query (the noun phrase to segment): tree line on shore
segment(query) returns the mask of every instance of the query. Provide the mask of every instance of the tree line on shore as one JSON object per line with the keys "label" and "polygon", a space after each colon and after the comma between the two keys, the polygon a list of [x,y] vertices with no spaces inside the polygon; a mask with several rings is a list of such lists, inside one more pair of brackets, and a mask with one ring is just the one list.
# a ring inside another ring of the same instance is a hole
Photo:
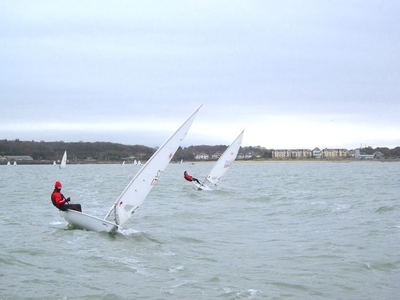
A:
{"label": "tree line on shore", "polygon": [[[69,162],[76,162],[88,160],[116,162],[124,160],[135,159],[145,161],[149,159],[158,148],[149,147],[142,145],[126,145],[117,143],[105,142],[65,142],[61,141],[51,142],[21,141],[17,139],[15,140],[0,140],[0,156],[30,156],[36,161],[56,161],[60,160],[64,152],[67,151]],[[208,154],[210,157],[214,154],[222,154],[229,145],[197,145],[178,149],[173,158],[173,161],[179,161],[183,158],[186,162],[195,160],[195,154],[202,153]],[[239,153],[243,154],[251,154],[252,159],[267,159],[272,158],[272,149],[268,149],[258,146],[247,146],[240,149]],[[377,151],[382,152],[385,158],[400,158],[400,146],[393,149],[385,147],[379,147],[374,149],[371,147],[362,148],[363,153],[368,154],[372,154]]]}

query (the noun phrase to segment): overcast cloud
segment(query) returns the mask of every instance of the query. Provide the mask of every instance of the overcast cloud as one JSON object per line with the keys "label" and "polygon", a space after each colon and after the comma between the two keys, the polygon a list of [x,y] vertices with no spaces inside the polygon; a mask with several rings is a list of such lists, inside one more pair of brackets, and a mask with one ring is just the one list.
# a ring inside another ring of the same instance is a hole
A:
{"label": "overcast cloud", "polygon": [[396,1],[195,1],[1,1],[0,8],[0,139],[47,141],[99,141],[160,146],[186,119],[199,105],[203,105],[183,145],[230,144],[244,128],[243,146],[263,146],[271,149],[294,148],[356,148],[361,145],[390,147],[400,146],[400,2]]}

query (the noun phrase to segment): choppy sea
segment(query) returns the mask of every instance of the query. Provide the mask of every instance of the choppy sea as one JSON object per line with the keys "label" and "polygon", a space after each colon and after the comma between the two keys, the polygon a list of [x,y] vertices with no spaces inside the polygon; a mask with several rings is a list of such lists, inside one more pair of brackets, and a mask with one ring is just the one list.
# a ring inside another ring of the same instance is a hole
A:
{"label": "choppy sea", "polygon": [[0,166],[0,299],[251,299],[400,299],[400,162],[265,162],[235,162],[220,182],[218,191],[198,191],[182,178],[184,170],[202,180],[212,166],[212,163],[196,163],[170,164],[143,204],[119,233],[111,235],[70,228],[51,203],[50,197],[55,180],[63,182],[63,195],[82,205],[83,211],[102,218],[140,167],[132,165],[69,165],[64,169],[49,165]]}

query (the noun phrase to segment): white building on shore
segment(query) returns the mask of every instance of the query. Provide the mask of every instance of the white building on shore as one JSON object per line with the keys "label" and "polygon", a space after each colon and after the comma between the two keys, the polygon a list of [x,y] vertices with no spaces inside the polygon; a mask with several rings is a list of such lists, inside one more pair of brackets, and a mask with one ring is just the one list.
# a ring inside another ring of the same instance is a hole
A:
{"label": "white building on shore", "polygon": [[279,159],[292,159],[323,158],[332,159],[343,158],[349,158],[350,156],[348,149],[330,149],[326,148],[321,151],[319,148],[314,148],[314,150],[305,149],[283,150],[272,150],[272,158]]}

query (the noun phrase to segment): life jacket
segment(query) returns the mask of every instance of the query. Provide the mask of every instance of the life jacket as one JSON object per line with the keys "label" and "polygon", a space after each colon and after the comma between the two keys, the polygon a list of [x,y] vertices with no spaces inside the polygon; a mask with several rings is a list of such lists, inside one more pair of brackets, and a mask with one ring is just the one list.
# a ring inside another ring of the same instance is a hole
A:
{"label": "life jacket", "polygon": [[53,196],[55,191],[53,191],[51,195],[51,199],[52,203],[55,207],[57,207],[56,204],[56,202]]}
{"label": "life jacket", "polygon": [[187,181],[193,181],[193,177],[191,176],[187,173],[186,174],[185,172],[184,177]]}
{"label": "life jacket", "polygon": [[65,204],[64,196],[61,194],[59,190],[55,189],[54,190],[51,195],[51,200],[54,206],[58,208],[59,208],[64,204]]}

